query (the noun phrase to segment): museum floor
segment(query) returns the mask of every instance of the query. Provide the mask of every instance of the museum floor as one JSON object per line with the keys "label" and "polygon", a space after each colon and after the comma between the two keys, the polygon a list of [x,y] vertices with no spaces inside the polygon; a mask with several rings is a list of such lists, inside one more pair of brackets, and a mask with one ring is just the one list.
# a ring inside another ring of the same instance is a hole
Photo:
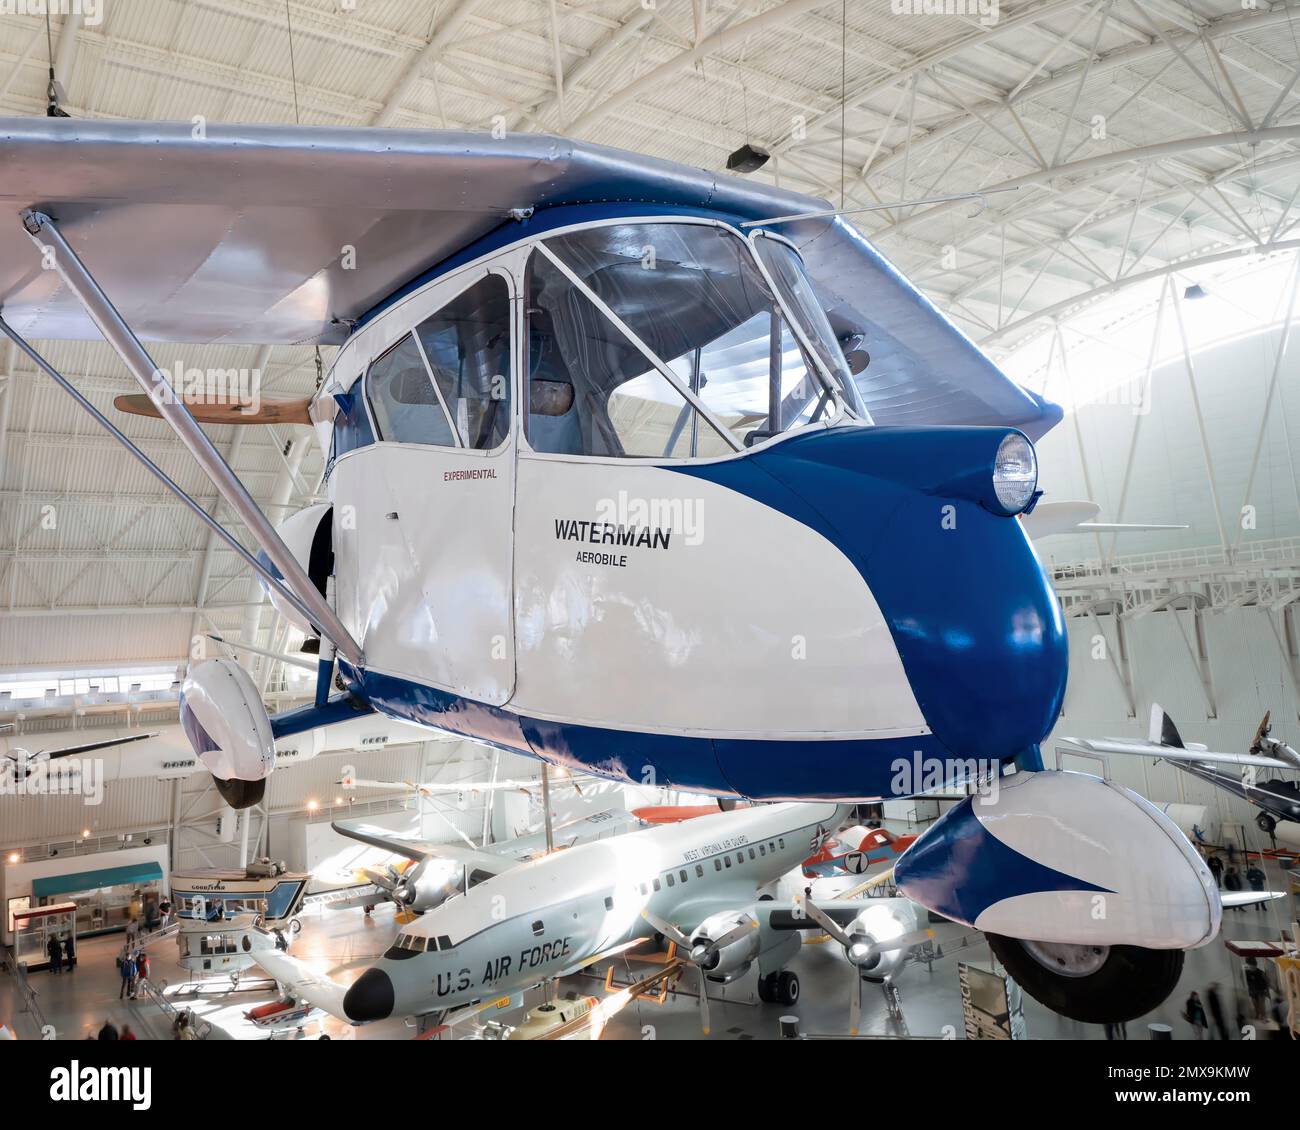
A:
{"label": "museum floor", "polygon": [[[847,1032],[851,981],[847,965],[831,945],[807,943],[792,965],[802,980],[802,998],[793,1008],[758,1002],[753,972],[733,985],[710,989],[712,1039],[778,1039],[780,1016],[797,1014],[804,1035],[840,1037]],[[150,1000],[121,1001],[114,958],[122,945],[120,935],[83,941],[76,971],[56,976],[43,971],[30,976],[46,1020],[62,1039],[84,1039],[110,1018],[119,1027],[129,1024],[139,1039],[171,1039],[171,1019]],[[881,989],[870,985],[864,989],[861,1032],[864,1037],[962,1038],[962,1017],[957,965],[965,961],[989,968],[989,952],[979,933],[939,922],[934,942],[943,955],[930,963],[912,962],[899,978],[903,1021],[891,1021]],[[1241,960],[1228,952],[1223,939],[1276,938],[1295,909],[1287,898],[1259,912],[1253,908],[1227,912],[1222,933],[1210,946],[1189,952],[1179,988],[1159,1010],[1127,1026],[1128,1039],[1146,1039],[1148,1022],[1171,1024],[1175,1039],[1192,1039],[1192,1030],[1178,1017],[1188,993],[1218,981],[1231,1028],[1235,996],[1241,993],[1246,1016]],[[394,932],[392,907],[382,908],[366,919],[360,911],[311,906],[300,915],[303,927],[290,952],[341,982],[350,982],[389,945]],[[275,987],[251,969],[239,991],[231,991],[227,981],[194,984],[176,963],[176,941],[163,938],[150,949],[154,983],[167,982],[166,996],[178,1007],[187,1007],[211,1025],[210,1039],[267,1038],[242,1017],[246,1010],[275,998]],[[693,974],[688,974],[664,1005],[635,1001],[610,1021],[607,1039],[692,1039],[701,1036]],[[1030,1039],[1105,1039],[1104,1029],[1062,1019],[1026,997],[1024,1011]],[[323,1031],[335,1039],[400,1039],[415,1036],[415,1030],[399,1018],[357,1029],[328,1018],[320,1025],[310,1024],[302,1038],[314,1038]],[[34,1037],[27,1015],[16,1015],[15,979],[0,974],[0,1021],[14,1026],[21,1038]],[[604,994],[604,965],[598,975],[567,978],[558,993]],[[615,978],[625,983],[636,970],[620,960]],[[1270,867],[1272,889],[1285,889],[1282,872]]]}

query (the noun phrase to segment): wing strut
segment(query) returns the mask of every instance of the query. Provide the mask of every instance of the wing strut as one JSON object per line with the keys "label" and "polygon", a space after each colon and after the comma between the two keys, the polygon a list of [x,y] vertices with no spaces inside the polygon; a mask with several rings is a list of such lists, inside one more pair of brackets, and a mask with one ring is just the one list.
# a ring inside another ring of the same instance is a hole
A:
{"label": "wing strut", "polygon": [[60,276],[167,421],[234,512],[239,516],[284,578],[284,582],[297,598],[293,603],[306,611],[312,624],[354,665],[360,666],[365,658],[361,649],[286,546],[270,522],[213,445],[114,306],[48,216],[30,209],[20,215],[25,229],[43,255],[51,251]]}
{"label": "wing strut", "polygon": [[116,439],[175,496],[233,550],[274,589],[306,618],[313,619],[309,611],[291,590],[253,555],[200,505],[160,468],[88,400],[77,390],[75,386],[37,352],[4,318],[0,315],[0,332],[6,336],[40,369],[63,388],[89,415]]}

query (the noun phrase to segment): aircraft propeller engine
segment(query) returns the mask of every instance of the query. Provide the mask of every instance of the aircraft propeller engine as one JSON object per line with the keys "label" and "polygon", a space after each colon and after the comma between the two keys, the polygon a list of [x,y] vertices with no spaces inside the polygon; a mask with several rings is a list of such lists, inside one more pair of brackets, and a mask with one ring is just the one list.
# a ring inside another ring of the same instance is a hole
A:
{"label": "aircraft propeller engine", "polygon": [[700,924],[690,937],[691,960],[697,963],[710,980],[721,983],[732,981],[745,973],[759,954],[759,934],[756,929],[756,924],[747,914],[724,912],[710,917]]}
{"label": "aircraft propeller engine", "polygon": [[[853,969],[856,985],[850,996],[850,1035],[858,1035],[860,1024],[862,987],[865,982],[885,983],[901,969],[912,946],[933,937],[933,931],[910,929],[896,907],[902,900],[880,900],[878,905],[867,905],[845,927],[839,924],[805,895],[800,894],[794,900],[796,914],[802,913],[822,927],[829,936],[841,945],[846,959]],[[915,926],[914,914],[911,926]]]}
{"label": "aircraft propeller engine", "polygon": [[416,914],[421,914],[440,905],[453,895],[461,891],[462,868],[448,861],[434,857],[429,857],[409,865],[396,877],[390,892],[392,898],[401,906]]}
{"label": "aircraft propeller engine", "polygon": [[695,967],[699,976],[699,1005],[703,1033],[707,1036],[710,1031],[707,981],[726,983],[743,974],[758,955],[760,940],[757,922],[747,914],[734,912],[715,914],[701,923],[689,937],[673,925],[644,908],[640,914],[657,930],[676,945],[681,955]]}

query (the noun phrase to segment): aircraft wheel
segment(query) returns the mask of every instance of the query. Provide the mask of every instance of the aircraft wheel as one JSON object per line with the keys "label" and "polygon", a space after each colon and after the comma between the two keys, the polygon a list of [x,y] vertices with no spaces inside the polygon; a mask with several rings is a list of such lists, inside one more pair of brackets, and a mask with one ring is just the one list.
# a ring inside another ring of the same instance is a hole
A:
{"label": "aircraft wheel", "polygon": [[784,1006],[792,1006],[798,1002],[800,995],[800,984],[798,976],[791,971],[787,970],[781,972],[778,976],[776,984],[776,1002]]}
{"label": "aircraft wheel", "polygon": [[1060,1015],[1085,1023],[1118,1023],[1133,1020],[1151,1011],[1168,998],[1177,985],[1186,956],[1183,950],[1156,950],[1133,946],[1099,946],[1030,942],[990,933],[986,935],[991,950],[1016,982],[1029,995]]}
{"label": "aircraft wheel", "polygon": [[776,1003],[775,983],[780,974],[770,974],[758,977],[758,993],[760,1000],[766,1003]]}
{"label": "aircraft wheel", "polygon": [[1274,834],[1276,827],[1276,820],[1268,813],[1264,812],[1260,812],[1256,818],[1257,827],[1266,834],[1270,836]]}

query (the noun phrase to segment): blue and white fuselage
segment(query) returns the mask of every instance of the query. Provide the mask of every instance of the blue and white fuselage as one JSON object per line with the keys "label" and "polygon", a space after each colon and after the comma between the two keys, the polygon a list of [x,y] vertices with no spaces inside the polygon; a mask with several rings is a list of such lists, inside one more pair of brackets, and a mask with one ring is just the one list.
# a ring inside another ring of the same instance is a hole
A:
{"label": "blue and white fuselage", "polygon": [[825,315],[803,300],[813,293],[792,247],[765,233],[747,236],[723,219],[699,214],[587,219],[556,215],[503,230],[370,314],[345,344],[312,409],[329,456],[329,506],[298,515],[283,531],[307,561],[328,520],[338,615],[364,649],[364,664],[339,663],[351,693],[381,712],[552,761],[639,782],[757,798],[871,798],[889,794],[897,758],[1032,760],[1059,711],[1066,675],[1066,642],[1057,600],[1014,513],[1029,503],[1033,482],[1009,509],[995,491],[994,466],[1004,442],[1029,451],[1028,440],[1008,427],[879,427],[871,425]]}

